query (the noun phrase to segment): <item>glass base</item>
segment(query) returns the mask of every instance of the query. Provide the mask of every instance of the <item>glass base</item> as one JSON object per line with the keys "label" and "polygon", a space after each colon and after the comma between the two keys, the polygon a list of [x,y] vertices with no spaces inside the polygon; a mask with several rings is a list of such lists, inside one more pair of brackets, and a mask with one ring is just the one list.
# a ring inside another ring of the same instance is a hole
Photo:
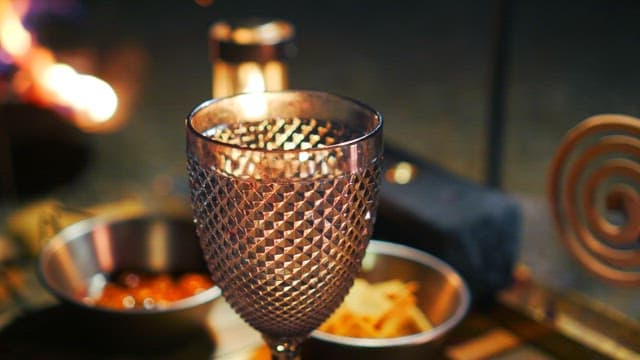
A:
{"label": "glass base", "polygon": [[264,335],[262,336],[269,347],[271,352],[271,356],[273,360],[300,360],[300,346],[304,341],[307,337],[297,338],[272,338],[268,336]]}

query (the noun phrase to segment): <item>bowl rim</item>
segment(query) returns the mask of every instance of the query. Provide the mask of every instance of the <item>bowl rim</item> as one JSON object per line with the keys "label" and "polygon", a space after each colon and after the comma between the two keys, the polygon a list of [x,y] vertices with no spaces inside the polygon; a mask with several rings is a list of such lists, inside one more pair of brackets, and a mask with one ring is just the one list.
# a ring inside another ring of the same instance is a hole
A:
{"label": "bowl rim", "polygon": [[372,250],[377,254],[386,255],[405,259],[434,268],[441,272],[449,282],[456,284],[460,298],[460,305],[447,320],[427,331],[399,337],[389,338],[361,338],[336,335],[316,330],[311,333],[311,337],[323,341],[348,346],[376,348],[413,345],[417,345],[432,341],[441,337],[459,323],[466,315],[470,306],[470,292],[466,282],[449,264],[442,260],[421,250],[401,244],[378,240],[370,240],[367,251]]}
{"label": "bowl rim", "polygon": [[52,253],[65,244],[80,240],[80,236],[89,232],[99,226],[108,226],[112,224],[138,220],[159,221],[188,221],[187,217],[183,216],[155,213],[145,213],[130,215],[100,215],[81,220],[64,227],[47,239],[38,256],[36,271],[36,275],[43,287],[64,302],[104,314],[145,314],[149,315],[175,312],[198,306],[215,300],[221,297],[221,290],[217,285],[184,299],[173,302],[168,306],[150,309],[115,309],[90,305],[52,285],[44,271],[45,265]]}

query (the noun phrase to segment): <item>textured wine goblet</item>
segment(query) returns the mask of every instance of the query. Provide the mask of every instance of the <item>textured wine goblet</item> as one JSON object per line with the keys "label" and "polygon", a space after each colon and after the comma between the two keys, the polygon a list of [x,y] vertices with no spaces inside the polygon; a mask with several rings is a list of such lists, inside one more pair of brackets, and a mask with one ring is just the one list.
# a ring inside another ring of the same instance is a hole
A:
{"label": "textured wine goblet", "polygon": [[359,270],[374,224],[377,204],[382,148],[382,120],[379,114],[367,106],[350,99],[322,92],[300,91],[242,94],[206,102],[196,108],[187,118],[187,156],[192,207],[202,248],[213,279],[222,290],[224,297],[242,318],[261,333],[271,348],[274,358],[292,358],[298,353],[298,345],[340,305]]}

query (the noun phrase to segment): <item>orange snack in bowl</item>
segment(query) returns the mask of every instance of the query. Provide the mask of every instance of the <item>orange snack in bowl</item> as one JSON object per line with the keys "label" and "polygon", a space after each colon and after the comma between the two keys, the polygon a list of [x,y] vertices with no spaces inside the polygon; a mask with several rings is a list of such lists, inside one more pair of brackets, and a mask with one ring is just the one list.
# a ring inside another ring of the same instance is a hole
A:
{"label": "orange snack in bowl", "polygon": [[198,293],[206,290],[210,288],[212,284],[211,280],[207,277],[203,277],[202,274],[192,273],[187,273],[182,275],[178,279],[178,286],[183,293],[188,294],[194,295]]}
{"label": "orange snack in bowl", "polygon": [[149,309],[165,307],[176,301],[181,300],[213,287],[213,283],[207,275],[199,273],[186,273],[176,278],[166,274],[149,274],[141,272],[125,271],[116,276],[105,285],[99,297],[86,300],[91,304],[102,307],[114,309],[131,309],[136,308]]}
{"label": "orange snack in bowl", "polygon": [[429,330],[432,326],[424,314],[417,306],[417,300],[415,296],[418,287],[418,283],[393,280],[372,284],[363,279],[356,279],[353,286],[341,305],[328,320],[321,325],[318,330],[336,335],[343,336],[366,338],[388,338],[408,335],[419,332]]}
{"label": "orange snack in bowl", "polygon": [[129,294],[123,289],[115,284],[107,283],[103,289],[102,294],[95,302],[95,305],[103,307],[112,308],[124,308],[126,302],[124,300]]}

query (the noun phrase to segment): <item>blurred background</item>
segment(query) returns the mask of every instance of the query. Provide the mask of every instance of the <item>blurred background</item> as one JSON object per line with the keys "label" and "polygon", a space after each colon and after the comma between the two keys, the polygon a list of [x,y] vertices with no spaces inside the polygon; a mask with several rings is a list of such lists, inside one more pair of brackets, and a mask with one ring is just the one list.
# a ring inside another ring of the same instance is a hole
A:
{"label": "blurred background", "polygon": [[[211,96],[211,65],[209,55],[208,28],[215,20],[253,16],[283,18],[296,26],[297,55],[289,64],[289,88],[325,90],[356,98],[379,110],[384,115],[386,142],[481,185],[486,182],[492,70],[500,6],[507,4],[505,33],[503,133],[499,177],[500,189],[517,200],[524,212],[519,260],[530,268],[535,277],[554,287],[574,290],[636,318],[640,315],[636,289],[611,285],[586,272],[566,252],[553,228],[546,196],[549,169],[553,155],[566,132],[585,118],[602,112],[640,116],[640,26],[640,2],[632,0],[589,0],[568,2],[523,0],[505,1],[390,1],[178,0],[167,1],[27,0],[21,15],[33,40],[48,56],[109,83],[118,97],[117,107],[109,120],[77,115],[77,110],[48,98],[24,67],[38,67],[6,49],[0,59],[0,120],[4,124],[1,215],[8,216],[14,209],[37,200],[52,198],[80,207],[133,195],[151,196],[186,192],[184,118],[193,107]],[[3,10],[0,19],[8,20],[7,0],[0,0]],[[88,98],[110,98],[106,91]]]}

